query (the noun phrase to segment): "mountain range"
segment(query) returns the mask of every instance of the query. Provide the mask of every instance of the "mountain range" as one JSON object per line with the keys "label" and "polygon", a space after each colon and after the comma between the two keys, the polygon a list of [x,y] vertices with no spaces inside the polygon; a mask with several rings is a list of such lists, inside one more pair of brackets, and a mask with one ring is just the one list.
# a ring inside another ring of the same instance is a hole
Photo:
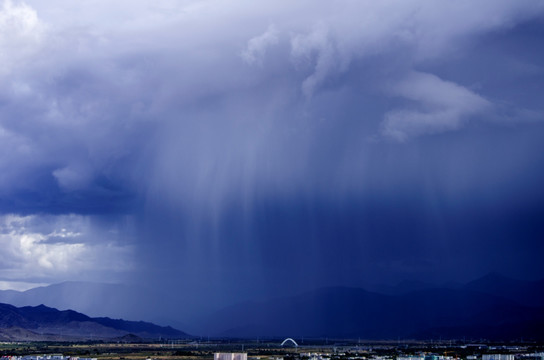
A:
{"label": "mountain range", "polygon": [[173,338],[177,339],[190,337],[186,334],[171,327],[164,327],[146,322],[127,321],[118,319],[112,319],[103,317],[93,318],[72,310],[61,311],[44,305],[34,306],[16,307],[12,305],[0,303],[0,341],[27,340],[37,341],[42,340],[78,340],[101,339],[120,339],[128,335],[142,339]]}
{"label": "mountain range", "polygon": [[[394,287],[376,287],[369,291],[361,288],[339,287],[327,287],[289,297],[240,303],[203,316],[191,326],[191,333],[222,337],[327,337],[376,339],[483,338],[500,340],[518,338],[544,340],[544,334],[540,329],[544,328],[544,280],[534,281],[520,281],[494,273],[468,283],[435,285],[416,282],[404,282]],[[135,304],[133,300],[141,290],[124,286],[70,282],[32,289],[24,292],[10,291],[0,291],[0,302],[8,302],[20,306],[42,303],[63,309],[73,309],[97,316],[104,315],[119,317],[138,318],[138,313],[149,315],[154,300],[148,298]],[[145,335],[145,331],[127,327],[128,322],[113,324],[111,319],[95,318],[95,324],[126,333],[130,332]],[[167,319],[175,325],[181,322],[168,306],[160,307],[155,314],[159,319]],[[79,325],[82,330],[69,330],[76,334],[90,333],[83,325]],[[104,333],[115,335],[109,330]]]}
{"label": "mountain range", "polygon": [[543,339],[542,333],[534,331],[544,325],[544,308],[527,307],[506,299],[487,294],[464,290],[439,289],[423,290],[403,295],[395,296],[374,293],[354,288],[325,288],[290,298],[283,298],[262,302],[244,303],[224,309],[210,318],[207,328],[224,329],[218,335],[234,337],[245,337],[254,334],[267,337],[279,337],[287,334],[292,337],[321,337],[383,339],[424,339],[437,337],[448,338],[489,338],[493,339],[534,338]]}
{"label": "mountain range", "polygon": [[507,340],[518,338],[544,340],[544,287],[544,280],[534,281],[524,281],[508,278],[496,273],[492,273],[466,284],[447,284],[438,286],[416,282],[404,282],[381,293],[358,288],[340,287],[323,288],[294,296],[264,301],[242,303],[224,309],[208,317],[202,324],[202,329],[215,329],[215,336],[238,337],[254,336],[273,337],[282,336],[381,339],[420,339],[441,338]]}

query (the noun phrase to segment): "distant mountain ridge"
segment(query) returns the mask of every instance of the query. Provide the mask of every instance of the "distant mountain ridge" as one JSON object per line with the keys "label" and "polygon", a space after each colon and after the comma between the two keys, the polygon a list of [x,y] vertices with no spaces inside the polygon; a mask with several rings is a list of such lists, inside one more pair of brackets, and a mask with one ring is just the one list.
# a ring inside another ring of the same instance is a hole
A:
{"label": "distant mountain ridge", "polygon": [[[93,318],[72,310],[61,311],[44,305],[19,307],[7,304],[0,303],[0,339],[17,340],[63,339],[67,340],[98,339],[108,339],[125,336],[131,334],[144,339],[169,338],[188,338],[188,334],[170,327],[163,327],[150,323],[118,320],[107,318]],[[18,335],[22,339],[17,339]]]}
{"label": "distant mountain ridge", "polygon": [[366,289],[370,291],[388,295],[399,295],[421,290],[434,289],[442,288],[443,289],[457,289],[461,288],[465,285],[463,284],[453,282],[440,284],[438,285],[426,282],[410,280],[404,280],[395,285],[386,285],[380,284],[376,285],[372,285],[366,288]]}
{"label": "distant mountain ridge", "polygon": [[544,279],[533,281],[528,281],[518,280],[506,277],[498,273],[490,273],[483,277],[466,284],[463,288],[506,298],[527,306],[544,306]]}
{"label": "distant mountain ridge", "polygon": [[74,281],[69,281],[61,283],[37,287],[24,291],[0,290],[0,303],[5,303],[17,306],[37,306],[41,304],[61,310],[71,309],[85,314],[92,317],[100,317],[121,318],[129,320],[142,320],[166,326],[170,325],[179,328],[187,328],[186,324],[179,322],[174,315],[179,308],[179,302],[167,292],[158,293],[142,286]]}
{"label": "distant mountain ridge", "polygon": [[[520,295],[514,292],[524,288],[525,294],[539,295],[542,290],[542,281],[526,282],[509,279],[496,274],[455,288],[430,288],[404,292],[394,295],[372,292],[357,288],[337,287],[325,288],[295,296],[260,302],[249,302],[229,307],[210,316],[203,328],[216,330],[215,335],[236,337],[259,336],[280,336],[287,334],[295,336],[379,339],[416,338],[422,339],[435,338],[482,338],[506,340],[518,338],[544,340],[544,335],[541,330],[544,326],[544,303],[535,298],[521,302],[517,301]],[[504,279],[504,287],[499,286]],[[526,304],[535,304],[539,306],[530,306]]]}
{"label": "distant mountain ridge", "polygon": [[59,309],[72,309],[93,316],[113,316],[117,317],[130,318],[138,313],[140,309],[130,306],[126,306],[127,300],[138,298],[142,290],[136,288],[120,284],[115,284],[69,281],[66,282],[33,288],[25,291],[4,290],[0,290],[0,303],[6,303],[18,306],[36,306],[42,304]]}
{"label": "distant mountain ridge", "polygon": [[[544,280],[526,281],[511,279],[496,273],[492,273],[466,284],[444,284],[439,286],[415,281],[405,281],[395,286],[376,288],[372,291],[356,288],[339,287],[323,288],[297,295],[259,302],[244,302],[207,315],[201,321],[192,323],[191,332],[197,334],[240,337],[293,335],[321,337],[356,337],[378,339],[453,337],[506,339],[519,338],[544,338],[537,329],[544,327]],[[144,314],[151,318],[149,309],[157,308],[155,316],[175,325],[184,319],[176,319],[175,301],[131,286],[71,282],[28,290],[24,292],[10,291],[0,291],[0,302],[9,302],[18,306],[43,304],[63,309],[72,309],[97,316],[95,324],[120,331],[136,333],[145,333],[136,325],[140,322],[129,322],[119,323],[101,316],[120,317],[136,319]],[[177,326],[186,329],[185,325]]]}

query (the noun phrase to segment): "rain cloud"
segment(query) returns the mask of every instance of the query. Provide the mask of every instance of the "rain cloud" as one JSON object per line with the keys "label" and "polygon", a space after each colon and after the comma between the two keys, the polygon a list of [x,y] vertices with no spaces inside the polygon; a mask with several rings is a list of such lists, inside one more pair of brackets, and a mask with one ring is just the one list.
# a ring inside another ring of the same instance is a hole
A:
{"label": "rain cloud", "polygon": [[375,282],[395,282],[406,278],[430,281],[463,281],[497,269],[522,278],[544,276],[544,267],[534,260],[542,251],[543,226],[537,221],[543,211],[542,166],[544,52],[537,47],[544,31],[544,3],[536,0],[423,1],[276,1],[271,3],[204,1],[70,1],[5,0],[0,7],[0,174],[1,248],[11,256],[2,262],[1,283],[51,283],[73,279],[102,281],[106,278],[145,283],[158,289],[181,289],[171,294],[184,305],[209,309],[256,296],[272,296],[327,285],[361,286]]}

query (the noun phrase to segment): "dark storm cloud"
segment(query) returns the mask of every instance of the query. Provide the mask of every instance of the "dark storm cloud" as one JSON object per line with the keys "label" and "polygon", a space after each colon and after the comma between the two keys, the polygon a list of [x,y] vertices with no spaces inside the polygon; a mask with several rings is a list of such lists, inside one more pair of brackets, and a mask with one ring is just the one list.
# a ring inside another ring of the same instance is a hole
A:
{"label": "dark storm cloud", "polygon": [[[59,0],[50,2],[4,3],[0,19],[2,49],[11,49],[12,57],[1,56],[3,88],[0,92],[0,151],[10,155],[0,158],[0,211],[17,214],[3,241],[19,251],[28,232],[41,247],[44,272],[50,281],[66,277],[65,266],[50,267],[49,255],[58,244],[115,249],[106,260],[91,256],[97,268],[122,272],[136,269],[134,278],[171,291],[182,305],[215,306],[247,297],[289,293],[324,285],[356,285],[412,279],[465,281],[494,269],[521,277],[544,276],[544,269],[536,260],[543,231],[537,220],[542,211],[542,115],[543,53],[538,49],[544,8],[540,1],[448,1],[276,2],[272,4],[158,1],[153,5],[143,1],[96,2],[76,5]],[[64,227],[75,234],[79,220],[94,219],[82,234],[63,242],[62,214],[81,216]],[[48,231],[21,220],[24,213],[54,224]],[[118,254],[125,265],[112,270],[105,264]],[[25,280],[21,265],[10,264],[15,273],[10,279]]]}
{"label": "dark storm cloud", "polygon": [[[164,24],[159,21],[173,5],[166,2],[142,18],[143,4],[134,5],[127,13],[98,3],[79,13],[80,28],[75,20],[60,20],[63,10],[39,9],[37,14],[28,6],[9,4],[4,6],[5,17],[21,23],[9,30],[21,38],[16,44],[27,60],[4,75],[10,85],[4,92],[3,125],[14,164],[6,174],[4,189],[18,193],[18,201],[28,197],[28,205],[60,207],[59,212],[83,212],[82,199],[91,212],[104,212],[108,205],[115,208],[148,187],[146,167],[166,165],[167,171],[190,174],[181,180],[193,183],[178,190],[190,192],[202,201],[195,187],[209,188],[209,169],[220,172],[217,196],[225,196],[239,181],[238,176],[254,183],[256,177],[280,181],[280,188],[307,182],[303,171],[314,160],[313,155],[321,144],[332,146],[331,163],[341,160],[351,164],[353,159],[334,153],[334,147],[352,146],[349,141],[344,146],[345,125],[360,133],[360,141],[375,136],[403,140],[419,135],[458,129],[493,106],[493,101],[466,86],[414,68],[419,62],[446,59],[471,36],[506,27],[531,15],[532,3],[482,3],[472,16],[453,16],[465,13],[464,5],[424,5],[388,3],[378,6],[367,3],[334,7],[314,7],[306,14],[301,6],[281,4],[260,10],[248,5],[222,14],[220,6],[209,3],[180,5]],[[231,27],[218,38],[216,30],[250,14],[270,19],[266,28],[251,19],[247,27]],[[323,141],[319,122],[326,122],[339,141]],[[95,22],[93,14],[106,13],[121,17],[116,25],[106,20]],[[385,104],[358,106],[372,95]],[[266,156],[272,168],[263,170],[259,156]],[[495,18],[477,17],[490,10]],[[229,157],[234,170],[220,157]],[[167,173],[164,182],[176,178]],[[40,12],[52,18],[39,19]],[[215,21],[212,31],[205,27]],[[433,28],[441,20],[444,27]],[[181,157],[179,163],[168,157]],[[359,79],[372,83],[361,85]],[[198,17],[206,12],[208,19]]]}

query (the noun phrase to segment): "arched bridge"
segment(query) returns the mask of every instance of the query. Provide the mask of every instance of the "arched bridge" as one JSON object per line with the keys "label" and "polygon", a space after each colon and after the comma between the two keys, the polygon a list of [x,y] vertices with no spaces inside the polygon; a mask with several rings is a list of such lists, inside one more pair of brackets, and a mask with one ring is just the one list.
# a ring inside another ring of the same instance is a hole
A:
{"label": "arched bridge", "polygon": [[281,346],[283,346],[288,342],[290,342],[296,346],[294,347],[298,347],[298,344],[291,338],[286,338],[281,344]]}

